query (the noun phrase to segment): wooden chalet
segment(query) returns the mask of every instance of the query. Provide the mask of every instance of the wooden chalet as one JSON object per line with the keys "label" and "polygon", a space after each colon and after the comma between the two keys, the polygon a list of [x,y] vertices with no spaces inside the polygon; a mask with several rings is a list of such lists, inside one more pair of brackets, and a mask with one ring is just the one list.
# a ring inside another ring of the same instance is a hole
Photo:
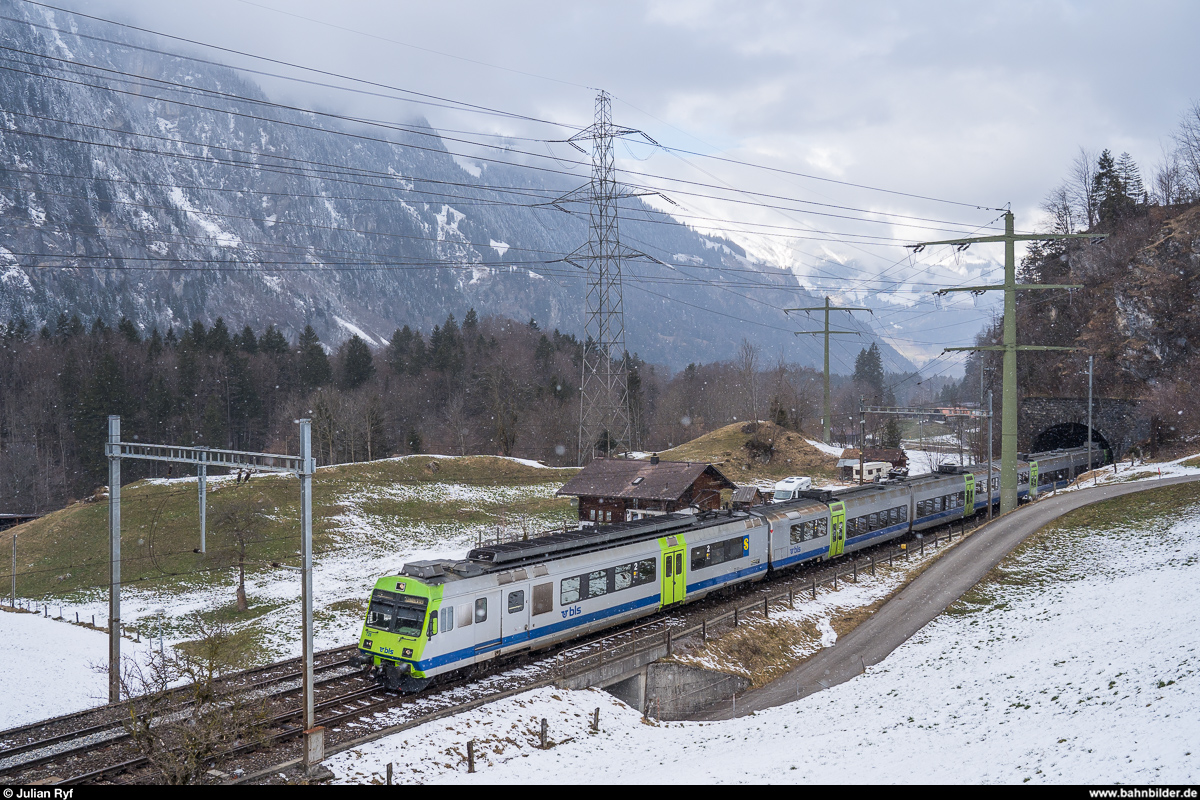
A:
{"label": "wooden chalet", "polygon": [[752,507],[766,504],[766,498],[762,491],[758,486],[752,485],[744,485],[737,488],[732,495],[730,503],[734,510],[747,510]]}
{"label": "wooden chalet", "polygon": [[556,495],[579,497],[579,520],[587,525],[625,521],[686,510],[691,506],[705,511],[721,508],[721,490],[734,491],[737,486],[709,463],[661,461],[654,455],[650,460],[614,459],[596,459],[584,468],[558,491]]}

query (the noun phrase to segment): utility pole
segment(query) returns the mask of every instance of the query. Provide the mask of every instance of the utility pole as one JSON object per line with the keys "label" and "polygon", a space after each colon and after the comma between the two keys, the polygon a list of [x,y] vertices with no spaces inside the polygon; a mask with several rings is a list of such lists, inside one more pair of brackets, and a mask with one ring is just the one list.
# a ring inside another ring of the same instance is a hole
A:
{"label": "utility pole", "polygon": [[121,561],[120,538],[121,529],[120,504],[121,459],[119,452],[113,453],[112,448],[120,444],[121,423],[120,416],[112,415],[108,417],[109,505],[110,557],[109,658],[109,703],[120,702],[121,632]]}
{"label": "utility pole", "polygon": [[830,305],[830,298],[826,295],[824,306],[820,307],[794,308],[784,309],[785,313],[796,311],[810,312],[817,311],[824,311],[824,330],[812,331],[796,331],[794,335],[824,335],[824,373],[823,396],[823,443],[830,444],[831,403],[830,388],[830,358],[829,339],[830,335],[861,335],[860,331],[830,330],[830,311],[866,311],[873,314],[872,309],[857,307],[834,307]]}
{"label": "utility pole", "polygon": [[1042,241],[1066,239],[1102,239],[1104,234],[1015,234],[1014,214],[1009,210],[1004,214],[1005,233],[1000,235],[920,243],[914,246],[914,252],[933,245],[954,245],[962,249],[974,243],[1005,243],[1005,282],[998,286],[980,286],[942,289],[933,293],[938,296],[957,291],[981,292],[999,290],[1004,291],[1003,344],[998,346],[954,347],[943,351],[1003,351],[1003,355],[1001,479],[1000,513],[1004,514],[1015,509],[1017,504],[1017,421],[1018,417],[1017,352],[1033,350],[1075,350],[1079,348],[1029,345],[1017,346],[1016,317],[1016,292],[1023,290],[1066,289],[1084,288],[1078,285],[1016,284],[1015,245],[1016,241]]}
{"label": "utility pole", "polygon": [[1088,471],[1092,471],[1093,467],[1092,458],[1092,429],[1093,399],[1093,368],[1094,356],[1089,355],[1088,360],[1088,375],[1089,379],[1088,398],[1088,435],[1087,439],[1088,457]]}
{"label": "utility pole", "polygon": [[614,139],[621,136],[640,135],[653,144],[658,143],[642,132],[612,124],[611,97],[602,90],[596,99],[594,123],[565,142],[586,154],[578,142],[592,141],[592,176],[589,183],[547,204],[565,212],[564,203],[587,202],[590,214],[588,242],[563,259],[586,272],[585,329],[581,387],[580,425],[578,439],[578,463],[582,466],[593,458],[598,445],[605,455],[631,450],[633,434],[628,391],[628,371],[623,310],[622,261],[638,258],[662,262],[621,244],[618,223],[618,201],[623,198],[652,195],[658,192],[622,186],[615,179]]}
{"label": "utility pole", "polygon": [[865,466],[865,414],[864,408],[865,402],[865,397],[860,394],[859,413],[860,441],[859,440],[860,458],[859,483],[861,486],[864,482]]}
{"label": "utility pole", "polygon": [[989,521],[993,516],[993,498],[994,494],[993,463],[993,393],[990,389],[988,392],[988,515]]}

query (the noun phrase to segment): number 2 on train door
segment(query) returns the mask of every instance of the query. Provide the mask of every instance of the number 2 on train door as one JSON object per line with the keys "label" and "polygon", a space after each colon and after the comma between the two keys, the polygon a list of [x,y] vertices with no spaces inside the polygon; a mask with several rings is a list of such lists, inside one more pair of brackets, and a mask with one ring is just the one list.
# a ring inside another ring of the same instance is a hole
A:
{"label": "number 2 on train door", "polygon": [[846,535],[846,514],[844,502],[837,501],[829,504],[830,512],[830,534],[829,557],[843,555]]}

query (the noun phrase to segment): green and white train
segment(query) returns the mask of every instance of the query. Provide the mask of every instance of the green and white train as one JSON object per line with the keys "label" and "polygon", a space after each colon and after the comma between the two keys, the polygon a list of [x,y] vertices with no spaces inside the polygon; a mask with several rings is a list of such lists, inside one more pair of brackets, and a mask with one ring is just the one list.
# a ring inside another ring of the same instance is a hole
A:
{"label": "green and white train", "polygon": [[[987,507],[989,481],[996,489],[992,502],[998,502],[999,468],[988,474],[987,466],[952,466],[929,475],[883,481],[838,491],[807,490],[797,499],[741,511],[667,515],[546,535],[526,541],[475,548],[462,560],[430,560],[405,564],[399,575],[380,578],[375,584],[359,642],[358,663],[371,668],[390,690],[419,691],[435,677],[506,656],[542,648],[655,613],[664,608],[700,599],[714,591],[764,578],[770,571],[837,557],[882,542],[970,516]],[[1031,455],[1019,464],[1019,496],[1023,499],[1068,483],[1089,467],[1086,447]],[[1104,463],[1105,453],[1094,451],[1093,466]]]}

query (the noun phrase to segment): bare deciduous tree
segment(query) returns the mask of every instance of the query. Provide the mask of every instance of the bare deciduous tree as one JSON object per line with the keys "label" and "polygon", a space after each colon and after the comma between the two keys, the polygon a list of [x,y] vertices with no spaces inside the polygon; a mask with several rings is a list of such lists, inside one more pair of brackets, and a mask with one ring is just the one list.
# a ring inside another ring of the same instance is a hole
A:
{"label": "bare deciduous tree", "polygon": [[1070,200],[1076,218],[1084,222],[1088,229],[1099,222],[1099,197],[1095,183],[1098,154],[1081,146],[1070,170],[1067,184]]}
{"label": "bare deciduous tree", "polygon": [[229,560],[235,562],[238,569],[237,610],[244,613],[249,610],[245,590],[245,565],[247,545],[262,539],[265,528],[265,499],[260,495],[253,497],[238,497],[225,502],[213,519],[215,529],[231,537]]}
{"label": "bare deciduous tree", "polygon": [[219,677],[245,666],[248,649],[227,626],[207,624],[199,614],[193,614],[185,621],[200,638],[153,655],[146,666],[128,659],[121,674],[122,692],[127,698],[124,726],[138,750],[147,757],[166,785],[184,785],[196,782],[222,755],[238,745],[259,742],[267,716],[263,701],[241,693],[222,694],[219,690]]}
{"label": "bare deciduous tree", "polygon": [[1190,197],[1200,197],[1200,101],[1197,101],[1185,112],[1173,137],[1177,145],[1177,154],[1182,167],[1183,182]]}
{"label": "bare deciduous tree", "polygon": [[738,356],[738,364],[749,410],[747,420],[753,422],[758,420],[757,374],[760,348],[747,339],[743,338],[739,347]]}

